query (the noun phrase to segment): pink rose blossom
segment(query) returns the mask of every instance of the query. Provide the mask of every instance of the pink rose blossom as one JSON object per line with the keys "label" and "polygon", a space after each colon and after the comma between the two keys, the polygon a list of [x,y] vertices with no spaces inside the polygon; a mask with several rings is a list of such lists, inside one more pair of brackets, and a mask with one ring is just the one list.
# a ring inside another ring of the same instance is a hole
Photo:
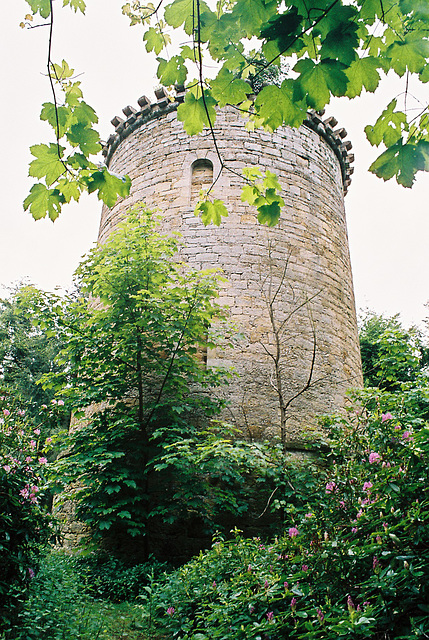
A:
{"label": "pink rose blossom", "polygon": [[335,491],[336,489],[336,483],[332,481],[331,481],[326,484],[326,493],[331,493]]}
{"label": "pink rose blossom", "polygon": [[372,464],[380,461],[381,459],[381,457],[379,453],[375,452],[371,452],[369,456],[369,463]]}

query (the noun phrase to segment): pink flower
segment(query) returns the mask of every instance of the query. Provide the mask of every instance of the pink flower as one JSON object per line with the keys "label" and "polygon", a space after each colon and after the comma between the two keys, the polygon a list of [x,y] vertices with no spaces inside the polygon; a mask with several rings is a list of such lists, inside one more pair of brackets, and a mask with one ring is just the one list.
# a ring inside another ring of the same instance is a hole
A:
{"label": "pink flower", "polygon": [[302,569],[304,572],[308,571],[308,566],[305,564],[302,565]]}
{"label": "pink flower", "polygon": [[35,435],[40,435],[41,431],[39,428],[35,428],[37,429],[33,429],[35,430],[33,431]]}
{"label": "pink flower", "polygon": [[8,465],[4,465],[3,468],[6,472],[7,473],[9,473],[11,469],[12,468]]}
{"label": "pink flower", "polygon": [[272,611],[268,611],[266,615],[267,615],[267,620],[271,622],[272,620],[273,622],[274,617],[274,613]]}
{"label": "pink flower", "polygon": [[57,404],[59,405],[57,406],[64,406],[64,401],[62,400],[58,400]]}
{"label": "pink flower", "polygon": [[309,518],[313,517],[314,514],[310,512],[305,514],[305,518]]}
{"label": "pink flower", "polygon": [[251,573],[252,571],[252,566],[253,565],[249,564],[247,570],[247,571]]}
{"label": "pink flower", "polygon": [[401,430],[401,426],[400,425],[396,425],[394,428],[395,431],[397,431]]}
{"label": "pink flower", "polygon": [[213,581],[212,586],[213,589],[216,589],[217,586],[216,581]]}
{"label": "pink flower", "polygon": [[367,482],[365,482],[363,486],[363,491],[367,491],[371,489],[373,486],[373,484],[369,481]]}
{"label": "pink flower", "polygon": [[377,557],[375,555],[373,558],[373,569],[376,570],[379,565],[379,561]]}
{"label": "pink flower", "polygon": [[166,611],[167,615],[171,615],[170,616],[174,615],[175,611],[175,608],[171,606],[169,607],[168,607]]}
{"label": "pink flower", "polygon": [[43,465],[47,464],[47,459],[46,457],[42,457],[40,458],[39,459],[39,464]]}
{"label": "pink flower", "polygon": [[388,420],[394,419],[391,413],[389,412],[386,413],[383,413],[381,417],[381,421],[384,422]]}
{"label": "pink flower", "polygon": [[347,604],[349,612],[354,611],[355,607],[352,599],[350,595],[347,598]]}
{"label": "pink flower", "polygon": [[324,620],[324,615],[320,608],[318,608],[317,611],[317,616],[320,624],[323,624]]}
{"label": "pink flower", "polygon": [[293,527],[291,527],[288,532],[290,537],[293,538],[299,535],[299,532],[297,528]]}
{"label": "pink flower", "polygon": [[371,452],[369,456],[369,463],[372,464],[381,460],[381,456],[376,452]]}
{"label": "pink flower", "polygon": [[352,527],[351,531],[353,532],[351,533],[357,533],[358,530],[357,527]]}
{"label": "pink flower", "polygon": [[18,416],[23,417],[24,417],[26,412],[24,412],[26,411],[21,409],[17,411],[18,415]]}
{"label": "pink flower", "polygon": [[27,464],[31,463],[32,459],[31,456],[27,456],[25,459],[25,461]]}
{"label": "pink flower", "polygon": [[297,600],[294,596],[291,600],[290,607],[291,605],[292,610],[294,610],[296,606],[297,602]]}
{"label": "pink flower", "polygon": [[264,584],[264,588],[267,589],[269,588],[269,584],[267,580],[265,580]]}
{"label": "pink flower", "polygon": [[53,438],[50,437],[46,438],[45,443],[45,445],[51,444],[52,443],[52,439]]}
{"label": "pink flower", "polygon": [[410,438],[410,433],[409,431],[405,431],[402,435],[402,438],[406,440]]}
{"label": "pink flower", "polygon": [[33,579],[35,577],[35,573],[33,569],[29,567],[28,572],[30,579]]}
{"label": "pink flower", "polygon": [[47,405],[46,404],[42,404],[41,407],[41,409],[47,409]]}
{"label": "pink flower", "polygon": [[4,417],[8,417],[10,415],[10,411],[8,409],[4,409],[3,412]]}
{"label": "pink flower", "polygon": [[287,590],[289,586],[288,582],[286,580],[284,583],[284,589]]}
{"label": "pink flower", "polygon": [[52,399],[51,402],[52,405],[56,405],[57,404],[57,400],[56,399]]}
{"label": "pink flower", "polygon": [[326,493],[331,493],[335,491],[336,489],[336,483],[332,481],[331,481],[326,484]]}
{"label": "pink flower", "polygon": [[30,447],[33,451],[36,447],[37,443],[35,440],[31,440],[30,443]]}

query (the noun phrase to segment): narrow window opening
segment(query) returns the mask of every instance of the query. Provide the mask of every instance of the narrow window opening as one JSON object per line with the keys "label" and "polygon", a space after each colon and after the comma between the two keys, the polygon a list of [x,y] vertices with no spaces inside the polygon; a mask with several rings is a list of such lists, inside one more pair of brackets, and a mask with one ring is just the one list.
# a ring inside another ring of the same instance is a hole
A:
{"label": "narrow window opening", "polygon": [[206,159],[196,160],[192,165],[191,182],[191,195],[190,199],[191,207],[194,207],[198,201],[200,191],[209,189],[213,182],[213,165],[211,161]]}

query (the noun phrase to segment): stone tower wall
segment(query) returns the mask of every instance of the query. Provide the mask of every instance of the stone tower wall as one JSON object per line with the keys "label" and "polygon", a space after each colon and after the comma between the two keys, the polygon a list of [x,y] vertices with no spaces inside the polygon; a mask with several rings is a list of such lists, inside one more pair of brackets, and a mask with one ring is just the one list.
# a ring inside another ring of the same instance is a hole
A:
{"label": "stone tower wall", "polygon": [[[226,280],[222,287],[220,302],[228,306],[237,333],[235,347],[208,352],[208,366],[220,364],[234,369],[237,375],[223,392],[230,402],[223,417],[255,435],[278,433],[279,419],[278,397],[273,386],[273,362],[267,352],[274,353],[275,341],[267,304],[279,290],[272,305],[275,323],[281,327],[281,370],[285,400],[297,396],[288,409],[290,444],[299,442],[304,427],[312,422],[315,414],[336,412],[344,406],[344,393],[349,387],[362,385],[362,378],[344,206],[344,188],[349,182],[350,144],[342,141],[343,131],[332,133],[332,120],[323,124],[316,113],[299,129],[281,128],[272,134],[261,130],[249,132],[237,111],[228,107],[218,112],[215,127],[217,144],[226,165],[237,173],[223,169],[211,195],[224,200],[230,214],[219,226],[204,226],[193,212],[192,166],[212,164],[215,178],[221,167],[208,130],[190,138],[176,118],[177,104],[172,104],[161,91],[157,104],[151,106],[146,98],[139,99],[140,111],[125,107],[126,122],[115,117],[116,135],[112,135],[104,151],[110,170],[120,175],[127,174],[132,178],[131,194],[110,209],[103,207],[99,236],[100,243],[105,240],[132,204],[141,201],[149,208],[163,211],[163,229],[182,233],[184,243],[182,258],[195,268],[219,268]],[[257,222],[254,210],[240,200],[242,181],[238,175],[243,167],[252,165],[275,172],[279,178],[285,203],[279,225],[268,230]],[[311,387],[304,392],[312,364],[315,343],[315,359]],[[204,170],[199,176],[204,184]]]}

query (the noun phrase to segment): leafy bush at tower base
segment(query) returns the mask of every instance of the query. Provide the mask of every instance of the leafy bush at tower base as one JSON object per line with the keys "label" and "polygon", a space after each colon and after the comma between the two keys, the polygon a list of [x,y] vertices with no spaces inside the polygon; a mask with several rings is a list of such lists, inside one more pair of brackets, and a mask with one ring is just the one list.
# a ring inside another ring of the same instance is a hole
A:
{"label": "leafy bush at tower base", "polygon": [[326,420],[329,431],[329,450],[316,467],[312,462],[286,465],[281,498],[277,492],[275,505],[284,515],[284,532],[268,544],[258,539],[245,539],[237,530],[232,540],[215,539],[212,549],[193,560],[155,586],[150,605],[159,616],[169,637],[179,640],[211,640],[215,638],[233,640],[295,638],[305,639],[364,638],[391,640],[422,638],[429,634],[429,518],[428,473],[429,431],[426,425],[409,425],[406,415],[398,416],[383,410],[382,404],[375,410],[367,410],[364,403],[359,410],[351,409],[347,418]]}
{"label": "leafy bush at tower base", "polygon": [[37,571],[37,557],[40,544],[46,542],[53,533],[51,519],[46,512],[44,503],[46,458],[44,454],[45,439],[41,433],[41,428],[34,427],[33,418],[28,419],[25,410],[15,406],[11,399],[6,400],[4,396],[0,396],[0,631],[8,632],[13,626],[26,593],[29,583]]}

